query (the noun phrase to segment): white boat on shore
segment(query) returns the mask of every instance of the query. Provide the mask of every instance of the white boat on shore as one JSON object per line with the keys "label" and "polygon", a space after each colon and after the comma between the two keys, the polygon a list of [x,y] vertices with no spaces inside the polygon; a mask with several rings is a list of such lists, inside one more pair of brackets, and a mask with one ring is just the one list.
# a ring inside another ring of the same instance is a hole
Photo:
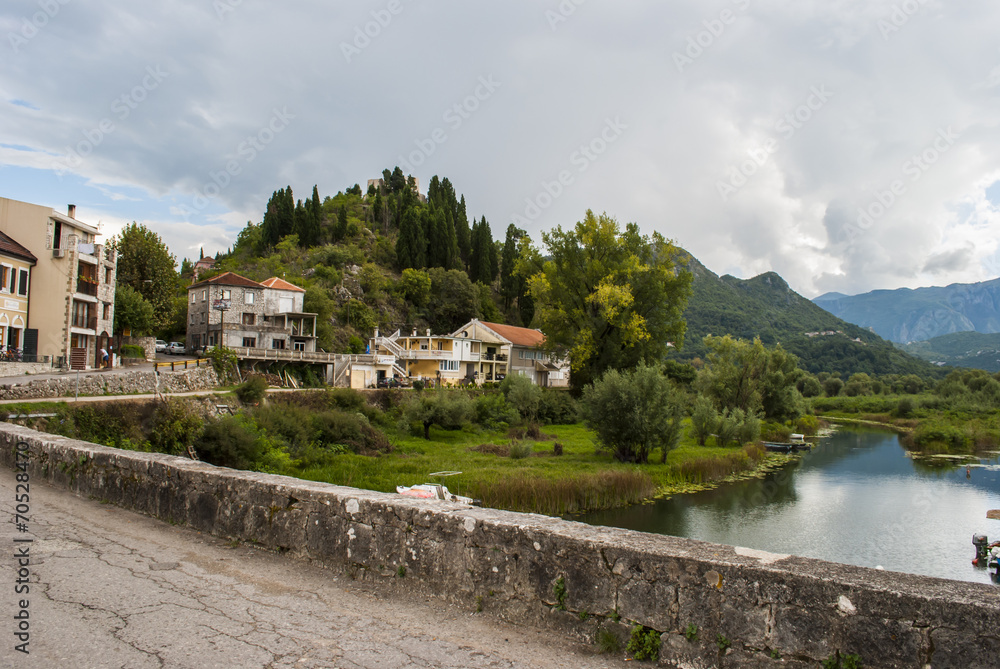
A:
{"label": "white boat on shore", "polygon": [[471,498],[454,494],[450,492],[446,486],[439,484],[421,484],[412,486],[396,486],[397,493],[404,496],[421,499],[431,499],[473,505],[478,505],[479,501]]}

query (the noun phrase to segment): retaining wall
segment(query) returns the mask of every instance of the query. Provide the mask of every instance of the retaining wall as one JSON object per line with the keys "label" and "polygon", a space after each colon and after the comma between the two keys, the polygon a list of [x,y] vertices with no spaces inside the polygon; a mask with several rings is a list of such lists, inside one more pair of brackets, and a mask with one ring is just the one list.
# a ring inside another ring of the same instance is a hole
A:
{"label": "retaining wall", "polygon": [[[988,586],[892,573],[613,528],[594,527],[543,516],[464,507],[263,474],[235,471],[171,456],[122,451],[1,424],[0,461],[12,468],[17,441],[29,444],[31,480],[44,479],[78,493],[222,537],[250,542],[413,593],[432,595],[515,622],[547,625],[591,641],[602,626],[627,635],[629,623],[635,622],[663,632],[659,665],[693,668],[722,667],[813,667],[837,652],[861,655],[865,667],[979,668],[1000,666],[1000,591]],[[690,642],[683,633],[696,625],[698,638]],[[721,636],[732,644],[720,651]]]}
{"label": "retaining wall", "polygon": [[151,370],[111,371],[77,375],[69,374],[55,378],[37,379],[21,384],[0,385],[0,400],[12,400],[72,397],[77,393],[81,396],[148,394],[158,392],[182,392],[211,389],[218,386],[218,379],[211,365],[176,372],[162,371],[158,373]]}

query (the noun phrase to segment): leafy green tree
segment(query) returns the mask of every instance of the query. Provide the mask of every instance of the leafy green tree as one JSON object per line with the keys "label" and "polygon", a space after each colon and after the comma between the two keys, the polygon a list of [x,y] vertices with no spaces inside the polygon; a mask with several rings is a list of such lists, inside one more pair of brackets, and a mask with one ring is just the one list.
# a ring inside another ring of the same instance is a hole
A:
{"label": "leafy green tree", "polygon": [[172,315],[172,302],[177,290],[176,260],[158,234],[143,225],[134,222],[125,227],[119,235],[110,242],[117,250],[117,288],[127,285],[142,296],[153,308],[154,330],[168,324]]}
{"label": "leafy green tree", "polygon": [[823,383],[824,393],[827,397],[835,397],[839,395],[844,386],[844,382],[840,378],[834,377],[830,377]]}
{"label": "leafy green tree", "polygon": [[403,270],[400,285],[401,291],[407,301],[417,307],[422,307],[426,305],[431,292],[431,279],[425,271],[409,268]]}
{"label": "leafy green tree", "polygon": [[780,344],[769,350],[757,338],[752,342],[726,337],[705,337],[705,344],[710,352],[696,382],[697,390],[712,399],[719,410],[740,409],[746,413],[755,415],[762,412],[766,418],[781,420],[796,418],[802,411],[801,397],[795,385],[802,372],[798,369],[796,358],[782,348]]}
{"label": "leafy green tree", "polygon": [[506,398],[508,403],[515,408],[523,420],[534,421],[537,416],[542,393],[542,389],[536,385],[526,376],[519,374],[512,374],[507,376],[501,384],[501,391]]}
{"label": "leafy green tree", "polygon": [[655,232],[650,239],[641,235],[636,224],[628,224],[623,233],[615,220],[603,214],[598,218],[590,211],[572,230],[555,229],[542,235],[550,257],[543,262],[537,254],[525,264],[535,266],[528,283],[534,303],[534,325],[546,333],[547,347],[568,352],[572,370],[571,383],[577,391],[607,370],[633,367],[641,361],[657,362],[663,359],[669,341],[681,347],[685,328],[682,313],[690,291],[691,273],[678,270],[675,261],[681,251]]}
{"label": "leafy green tree", "polygon": [[334,332],[331,321],[336,305],[326,290],[314,287],[308,287],[303,299],[303,308],[308,313],[316,313],[316,324],[317,346],[324,351],[334,351]]}
{"label": "leafy green tree", "polygon": [[692,432],[701,447],[705,445],[708,437],[711,435],[717,424],[718,420],[718,413],[713,403],[709,398],[702,396],[698,396],[694,404],[692,411]]}
{"label": "leafy green tree", "polygon": [[740,424],[745,416],[745,412],[741,409],[735,408],[733,409],[724,409],[719,415],[715,431],[717,438],[717,445],[723,447],[736,440],[738,429]]}
{"label": "leafy green tree", "polygon": [[816,377],[811,375],[808,375],[801,378],[797,384],[797,387],[803,396],[809,398],[819,396],[823,391],[822,385]]}
{"label": "leafy green tree", "polygon": [[671,434],[678,434],[682,413],[678,408],[683,406],[683,396],[656,366],[640,363],[636,368],[629,371],[609,370],[593,384],[584,390],[582,401],[588,427],[594,430],[601,445],[612,452],[616,460],[623,462],[646,463],[652,451],[658,448],[669,450],[677,443],[669,443]]}
{"label": "leafy green tree", "polygon": [[466,274],[459,270],[446,270],[442,268],[433,268],[427,271],[431,281],[431,297],[428,304],[428,319],[435,332],[453,332],[480,313],[479,291]]}
{"label": "leafy green tree", "polygon": [[155,318],[152,305],[128,284],[117,286],[115,294],[114,323],[113,329],[115,334],[122,334],[126,331],[131,331],[132,336],[146,336],[155,330],[158,324]]}
{"label": "leafy green tree", "polygon": [[404,420],[408,423],[420,423],[423,427],[425,439],[430,439],[430,427],[436,425],[447,430],[459,430],[469,423],[474,414],[474,407],[473,403],[467,394],[461,391],[438,389],[433,392],[426,392],[414,393],[403,409]]}

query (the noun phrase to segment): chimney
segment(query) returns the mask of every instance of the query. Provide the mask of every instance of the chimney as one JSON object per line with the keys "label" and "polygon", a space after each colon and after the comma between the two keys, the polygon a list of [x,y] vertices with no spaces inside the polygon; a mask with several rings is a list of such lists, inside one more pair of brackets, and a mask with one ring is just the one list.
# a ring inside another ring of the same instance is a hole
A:
{"label": "chimney", "polygon": [[426,335],[427,337],[431,337],[431,329],[428,328],[426,331]]}
{"label": "chimney", "polygon": [[68,217],[76,219],[75,218],[76,208],[76,204],[69,204],[68,207]]}

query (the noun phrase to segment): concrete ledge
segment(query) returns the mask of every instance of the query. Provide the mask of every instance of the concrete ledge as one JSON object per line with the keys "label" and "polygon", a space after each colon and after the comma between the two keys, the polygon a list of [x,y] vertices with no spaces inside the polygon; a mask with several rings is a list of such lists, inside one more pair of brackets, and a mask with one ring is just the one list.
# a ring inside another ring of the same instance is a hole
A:
{"label": "concrete ledge", "polygon": [[133,370],[119,369],[77,376],[71,373],[52,378],[31,380],[21,383],[0,385],[0,400],[17,400],[72,397],[77,393],[82,396],[119,395],[182,392],[211,389],[218,386],[218,379],[211,365],[180,371]]}
{"label": "concrete ledge", "polygon": [[[865,667],[1000,667],[1000,591],[988,586],[879,571],[620,529],[595,527],[548,517],[442,504],[277,476],[229,470],[176,457],[117,450],[0,424],[0,462],[13,469],[17,442],[28,444],[30,477],[168,521],[319,562],[357,577],[442,598],[513,621],[555,627],[590,641],[601,626],[627,631],[623,624],[636,622],[663,632],[660,665],[681,667],[813,667],[837,651],[861,655]],[[690,623],[698,627],[698,639],[690,643],[683,634]],[[732,643],[723,653],[715,642],[720,634]],[[556,587],[560,581],[566,586],[561,606]]]}

